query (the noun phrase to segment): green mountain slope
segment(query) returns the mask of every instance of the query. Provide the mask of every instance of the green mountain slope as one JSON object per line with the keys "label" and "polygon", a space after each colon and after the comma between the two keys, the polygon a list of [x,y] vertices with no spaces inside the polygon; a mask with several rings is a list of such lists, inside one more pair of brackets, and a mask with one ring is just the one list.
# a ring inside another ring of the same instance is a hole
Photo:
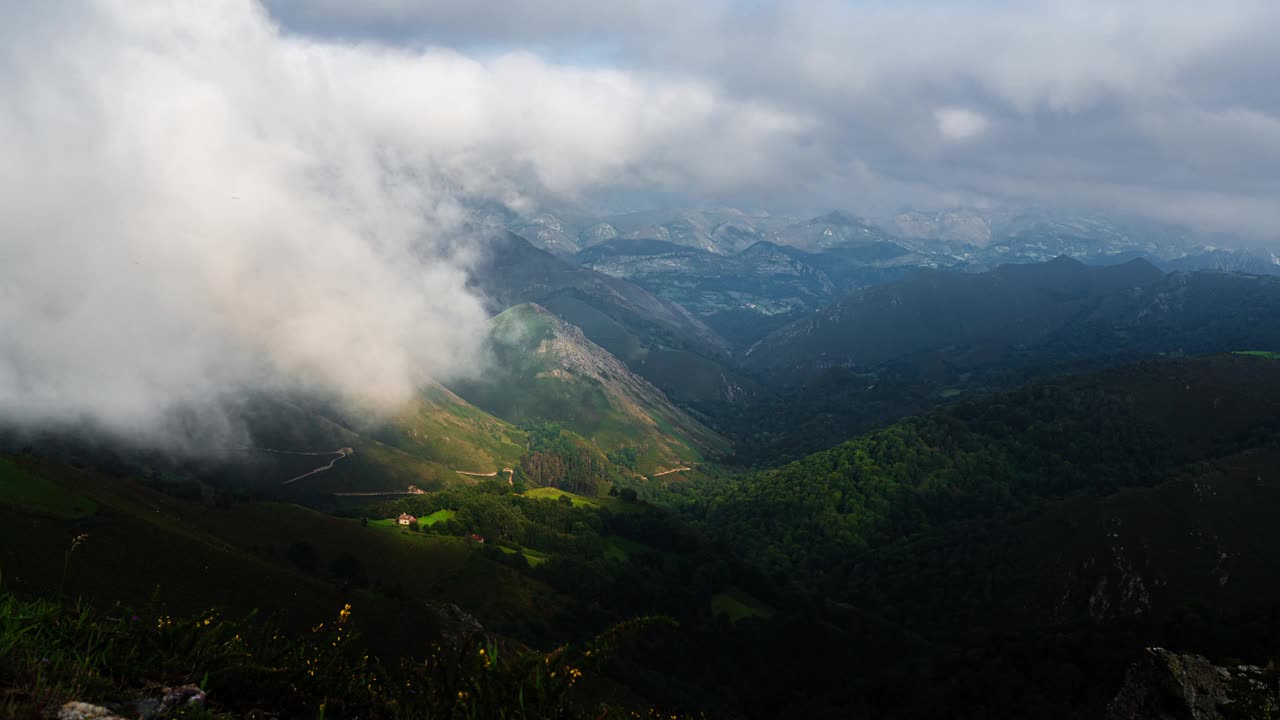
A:
{"label": "green mountain slope", "polygon": [[[281,485],[289,479],[287,490],[296,493],[403,491],[411,484],[427,490],[466,481],[469,477],[458,472],[489,474],[516,465],[526,446],[524,432],[474,407],[433,381],[390,415],[360,413],[340,405],[302,399],[290,402],[277,397],[258,399],[248,420],[252,446],[237,453],[238,460],[260,469],[254,475]],[[355,451],[335,461],[331,468],[305,477],[299,476],[327,464],[333,457],[306,455],[311,452],[328,452],[345,447]],[[212,475],[222,471],[214,467]]]}
{"label": "green mountain slope", "polygon": [[589,340],[603,347],[629,367],[678,402],[709,400],[739,401],[755,391],[755,383],[735,371],[729,356],[730,345],[685,308],[657,297],[633,283],[580,266],[539,249],[512,233],[499,233],[491,237],[480,260],[472,269],[471,286],[487,299],[494,313],[524,302],[537,303],[565,321],[580,328]]}
{"label": "green mountain slope", "polygon": [[489,347],[493,357],[485,379],[456,385],[459,394],[477,406],[511,422],[524,423],[543,419],[558,422],[607,452],[632,447],[639,453],[641,472],[663,470],[727,451],[727,442],[669,402],[662,392],[633,372],[574,327],[536,304],[523,304],[509,309],[491,320]]}
{"label": "green mountain slope", "polygon": [[85,426],[38,433],[0,425],[0,454],[35,446],[47,457],[112,469],[115,474],[204,481],[326,508],[336,493],[407,492],[410,485],[426,490],[467,482],[515,466],[527,450],[527,433],[478,409],[436,383],[429,383],[391,413],[360,411],[333,399],[282,391],[250,393],[226,401],[217,419],[226,430],[210,434],[190,433],[183,451],[140,448]]}
{"label": "green mountain slope", "polygon": [[1280,348],[1280,282],[1270,277],[1209,271],[1160,275],[1142,260],[1107,268],[1087,267],[1064,258],[1045,265],[1010,266],[985,274],[924,273],[893,284],[858,292],[805,321],[792,325],[760,343],[747,360],[775,378],[796,383],[745,408],[716,411],[717,429],[731,436],[740,450],[735,460],[754,466],[773,464],[828,447],[873,428],[943,405],[1066,373],[1089,372],[1155,357],[1219,353],[1245,348]]}
{"label": "green mountain slope", "polygon": [[1280,506],[1275,464],[1280,452],[1280,362],[1263,355],[1219,355],[1187,361],[1152,362],[1033,386],[904,421],[785,466],[708,487],[688,509],[696,522],[803,597],[823,597],[831,603],[825,660],[855,681],[830,683],[812,698],[814,715],[859,706],[870,716],[947,717],[1000,717],[1034,706],[1036,717],[1096,717],[1120,685],[1125,667],[1149,645],[1195,648],[1205,653],[1265,660],[1279,645],[1276,564],[1280,559],[1272,528]]}
{"label": "green mountain slope", "polygon": [[[404,601],[466,602],[469,612],[498,625],[523,615],[529,620],[550,615],[564,602],[547,586],[487,560],[461,537],[404,537],[394,530],[362,526],[358,520],[338,518],[286,503],[237,500],[231,495],[179,498],[157,478],[141,482],[30,455],[3,459],[0,493],[0,562],[6,591],[27,595],[51,594],[61,585],[66,595],[106,603],[122,602],[140,607],[159,601],[166,612],[192,613],[216,606],[234,613],[289,611],[283,618],[286,627],[299,631],[330,618],[345,602],[357,606],[368,621],[366,628],[380,647],[391,649],[410,627],[428,644],[438,629],[425,603]],[[72,517],[14,498],[18,482],[47,484],[61,497],[91,511]],[[343,554],[357,560],[368,587],[344,586],[332,578],[329,568]],[[69,538],[82,533],[88,536],[67,560]]]}
{"label": "green mountain slope", "polygon": [[894,283],[858,291],[805,319],[786,326],[760,341],[744,354],[747,367],[779,379],[805,378],[825,368],[871,366],[927,351],[945,351],[947,363],[991,364],[1018,348],[1044,342],[1049,336],[1089,312],[1161,280],[1162,272],[1143,260],[1108,267],[1090,267],[1064,256],[1048,263],[1033,265],[1008,265],[980,275],[941,271],[922,271]]}

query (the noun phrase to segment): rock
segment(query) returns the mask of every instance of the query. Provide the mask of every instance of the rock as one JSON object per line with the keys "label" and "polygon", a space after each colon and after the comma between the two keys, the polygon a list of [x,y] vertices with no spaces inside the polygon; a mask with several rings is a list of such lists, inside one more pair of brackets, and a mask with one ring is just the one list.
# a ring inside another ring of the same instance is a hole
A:
{"label": "rock", "polygon": [[487,637],[484,627],[475,617],[465,612],[458,606],[452,603],[427,603],[427,608],[434,614],[437,621],[443,647],[448,650],[455,652],[468,648],[470,643],[481,637]]}
{"label": "rock", "polygon": [[152,698],[146,698],[133,703],[130,714],[142,720],[156,720],[160,715],[160,708],[161,700]]}
{"label": "rock", "polygon": [[125,720],[105,707],[82,702],[69,702],[60,707],[56,716],[58,720]]}
{"label": "rock", "polygon": [[160,701],[158,712],[160,716],[169,716],[184,708],[202,707],[205,701],[205,693],[198,687],[191,685],[185,685],[179,687],[165,688],[163,697]]}
{"label": "rock", "polygon": [[1128,669],[1124,685],[1107,708],[1106,720],[1224,720],[1264,718],[1280,711],[1280,693],[1275,672],[1252,666],[1217,667],[1199,655],[1175,653],[1162,648],[1148,648],[1144,657]]}

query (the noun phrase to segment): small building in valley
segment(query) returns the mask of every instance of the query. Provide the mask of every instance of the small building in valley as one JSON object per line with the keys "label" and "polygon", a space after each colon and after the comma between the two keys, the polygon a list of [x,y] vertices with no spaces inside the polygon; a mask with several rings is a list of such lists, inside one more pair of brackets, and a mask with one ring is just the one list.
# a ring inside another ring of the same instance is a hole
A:
{"label": "small building in valley", "polygon": [[485,543],[485,538],[480,535],[475,533],[471,533],[469,537],[473,541],[483,544]]}
{"label": "small building in valley", "polygon": [[397,520],[398,525],[404,526],[408,526],[412,523],[417,521],[417,518],[413,516],[406,513],[402,513]]}

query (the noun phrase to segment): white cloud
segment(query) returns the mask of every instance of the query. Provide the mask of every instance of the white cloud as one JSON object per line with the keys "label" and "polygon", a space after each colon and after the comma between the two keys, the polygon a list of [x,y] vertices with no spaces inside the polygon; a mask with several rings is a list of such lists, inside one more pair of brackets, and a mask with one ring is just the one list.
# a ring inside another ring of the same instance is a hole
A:
{"label": "white cloud", "polygon": [[966,140],[982,134],[987,130],[989,123],[984,115],[968,108],[960,107],[943,107],[935,110],[934,115],[939,134],[946,140]]}
{"label": "white cloud", "polygon": [[[753,188],[752,201],[777,207],[831,205],[869,211],[868,205],[927,204],[941,196],[983,197],[1014,202],[1047,198],[1069,207],[1096,196],[1079,188],[1109,186],[1111,204],[1125,207],[1129,199],[1157,219],[1193,210],[1211,229],[1249,233],[1274,242],[1280,237],[1280,209],[1244,214],[1219,212],[1220,203],[1202,199],[1228,194],[1239,207],[1273,207],[1280,149],[1271,129],[1280,118],[1280,90],[1270,77],[1280,60],[1274,29],[1280,26],[1280,4],[1270,0],[1128,0],[1052,0],[957,2],[950,0],[783,0],[605,3],[588,0],[511,0],[496,14],[490,2],[383,0],[375,4],[265,0],[271,9],[300,31],[362,35],[386,42],[432,42],[482,54],[493,47],[523,47],[540,54],[701,82],[731,97],[748,98],[813,120],[804,154],[779,154],[774,147],[753,162],[773,166],[772,182]],[[947,130],[970,134],[982,123],[938,108],[961,108],[986,118],[982,142],[948,142]],[[882,181],[868,186],[863,167]],[[756,154],[751,147],[724,157]]]}
{"label": "white cloud", "polygon": [[248,388],[292,383],[323,389],[382,408],[400,402],[426,376],[445,377],[470,370],[485,318],[480,301],[465,289],[468,246],[457,243],[461,196],[520,199],[521,194],[571,196],[599,184],[646,185],[669,177],[708,185],[740,183],[752,164],[707,162],[745,143],[767,148],[805,123],[758,104],[727,101],[701,82],[662,82],[616,71],[564,68],[518,53],[481,62],[447,50],[408,51],[282,36],[261,8],[248,0],[86,0],[56,4],[30,0],[8,8],[0,37],[0,354],[0,405],[5,420],[39,425],[88,420],[115,431],[163,442],[173,411],[197,406],[215,411],[222,399]]}

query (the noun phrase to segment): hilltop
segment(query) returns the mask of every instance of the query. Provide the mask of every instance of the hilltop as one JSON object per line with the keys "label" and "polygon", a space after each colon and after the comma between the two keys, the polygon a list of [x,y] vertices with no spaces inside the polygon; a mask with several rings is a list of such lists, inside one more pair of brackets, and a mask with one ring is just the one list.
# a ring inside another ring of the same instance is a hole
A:
{"label": "hilltop", "polygon": [[756,391],[755,383],[734,370],[729,343],[683,306],[658,297],[625,279],[611,277],[538,249],[522,238],[506,231],[490,235],[481,259],[472,270],[471,286],[487,299],[493,314],[522,303],[536,303],[562,320],[580,328],[586,337],[611,353],[634,372],[655,385],[675,401],[738,401]]}
{"label": "hilltop", "polygon": [[512,307],[490,320],[489,345],[491,359],[485,379],[457,384],[458,394],[496,416],[518,424],[541,420],[557,422],[607,452],[631,447],[639,458],[635,467],[642,472],[654,472],[728,451],[728,442],[671,403],[662,392],[587,338],[583,331],[567,323],[539,305],[528,303]]}

